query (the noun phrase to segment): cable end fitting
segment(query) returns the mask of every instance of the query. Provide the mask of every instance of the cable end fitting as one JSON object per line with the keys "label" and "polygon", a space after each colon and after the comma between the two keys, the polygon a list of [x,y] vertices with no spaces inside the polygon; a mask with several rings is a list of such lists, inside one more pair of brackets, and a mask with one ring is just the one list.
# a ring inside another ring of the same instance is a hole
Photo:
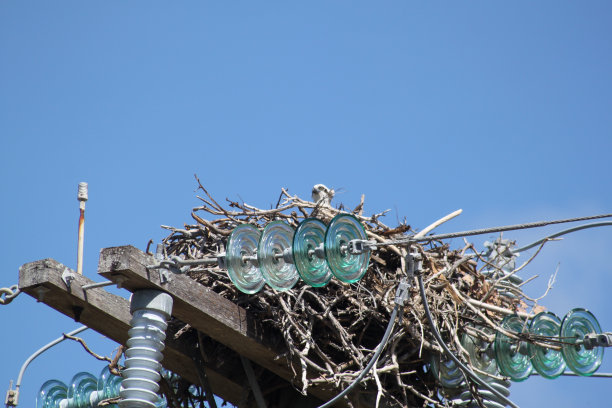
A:
{"label": "cable end fitting", "polygon": [[591,350],[597,347],[612,347],[612,332],[607,332],[605,333],[590,333],[584,336],[583,344],[585,349]]}
{"label": "cable end fitting", "polygon": [[397,288],[394,301],[395,303],[396,304],[400,306],[404,306],[406,300],[408,299],[409,295],[409,290],[411,286],[407,279],[403,278],[402,278]]}

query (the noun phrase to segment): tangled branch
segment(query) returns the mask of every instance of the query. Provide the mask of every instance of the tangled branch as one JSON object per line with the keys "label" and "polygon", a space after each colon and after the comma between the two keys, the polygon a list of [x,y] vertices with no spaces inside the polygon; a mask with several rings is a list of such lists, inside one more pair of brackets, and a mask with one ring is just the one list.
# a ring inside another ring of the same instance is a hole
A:
{"label": "tangled branch", "polygon": [[[292,366],[294,387],[305,394],[312,385],[324,385],[341,390],[357,377],[382,337],[392,312],[396,285],[406,273],[404,264],[405,248],[391,245],[380,247],[372,253],[368,271],[359,282],[348,285],[333,278],[325,287],[315,288],[299,281],[292,290],[278,292],[266,286],[256,294],[244,295],[235,288],[224,270],[216,266],[192,266],[188,273],[194,280],[249,310],[266,326],[283,337]],[[516,296],[508,296],[497,290],[499,282],[509,278],[487,279],[479,267],[479,261],[486,262],[484,267],[501,271],[505,265],[492,263],[482,258],[479,253],[465,254],[474,247],[468,243],[464,249],[452,250],[444,242],[432,242],[424,246],[414,245],[424,258],[422,274],[426,283],[426,294],[435,321],[448,345],[471,367],[459,340],[463,332],[490,341],[484,327],[516,337],[500,328],[499,324],[504,315],[518,312],[526,315],[531,302],[518,287]],[[327,224],[338,213],[351,213],[361,221],[369,239],[379,242],[403,238],[412,230],[405,222],[393,228],[380,221],[387,211],[367,216],[363,215],[364,196],[354,209],[347,211],[343,205],[332,207],[327,200],[307,201],[282,189],[276,204],[269,209],[260,209],[246,203],[226,199],[225,206],[221,205],[196,178],[202,195],[197,197],[203,204],[192,209],[191,215],[195,223],[178,228],[162,226],[171,232],[164,240],[167,255],[193,259],[213,256],[224,251],[227,238],[236,226],[246,223],[261,228],[273,221],[282,220],[295,228],[305,218],[315,216]],[[426,317],[417,288],[413,285],[408,303],[376,366],[352,395],[352,401],[375,406],[445,406],[438,385],[429,368],[430,361],[440,358],[441,350],[425,322]]]}

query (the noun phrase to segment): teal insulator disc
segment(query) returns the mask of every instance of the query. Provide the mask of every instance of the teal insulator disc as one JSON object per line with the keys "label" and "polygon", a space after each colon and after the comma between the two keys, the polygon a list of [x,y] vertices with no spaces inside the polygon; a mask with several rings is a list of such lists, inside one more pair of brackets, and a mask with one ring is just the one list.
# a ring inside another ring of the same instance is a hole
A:
{"label": "teal insulator disc", "polygon": [[293,241],[294,231],[293,227],[282,221],[273,221],[266,226],[259,241],[257,255],[260,269],[266,283],[275,289],[280,291],[284,291],[292,288],[299,278],[295,265],[288,261],[284,255],[285,250],[291,250]]}
{"label": "teal insulator disc", "polygon": [[[511,338],[500,332],[497,331],[494,342],[495,356],[499,370],[501,374],[508,377],[515,382],[522,381],[528,378],[533,369],[529,356],[521,353],[521,342]],[[502,321],[500,327],[508,331],[518,333],[522,333],[526,322],[517,315],[508,315]]]}
{"label": "teal insulator disc", "polygon": [[445,358],[446,356],[441,356],[436,354],[432,356],[430,366],[433,374],[443,388],[450,389],[459,388],[464,380],[464,377],[461,371],[455,362],[449,358]]}
{"label": "teal insulator disc", "polygon": [[364,228],[357,218],[349,214],[339,214],[332,219],[326,231],[325,238],[325,253],[327,262],[333,274],[340,280],[344,282],[351,283],[358,281],[364,275],[367,270],[371,251],[367,250],[360,254],[356,255],[350,254],[347,248],[349,242],[356,239],[366,240],[367,236]]}
{"label": "teal insulator disc", "polygon": [[320,287],[326,285],[330,280],[332,275],[328,265],[325,259],[318,256],[314,253],[316,248],[324,243],[326,228],[325,224],[321,221],[315,218],[307,218],[299,224],[294,234],[292,248],[294,264],[301,278],[308,284],[314,287]]}
{"label": "teal insulator disc", "polygon": [[[471,364],[478,369],[489,374],[494,375],[498,375],[498,370],[496,361],[492,352],[493,345],[485,341],[465,333],[464,333],[461,339],[462,346],[465,348],[469,355]],[[493,330],[486,326],[479,328],[485,335],[493,335]]]}
{"label": "teal insulator disc", "polygon": [[167,408],[167,401],[166,396],[162,393],[160,391],[159,396],[159,397],[155,405],[156,408]]}
{"label": "teal insulator disc", "polygon": [[88,372],[80,372],[75,374],[68,389],[68,394],[67,396],[75,407],[85,407],[89,406],[91,393],[97,391],[97,378]]}
{"label": "teal insulator disc", "polygon": [[235,228],[230,235],[227,242],[226,255],[226,263],[228,275],[234,284],[241,292],[249,294],[256,293],[262,288],[265,283],[259,267],[254,263],[243,258],[248,257],[256,257],[258,244],[261,234],[259,230],[253,226],[248,224],[242,224]]}
{"label": "teal insulator disc", "polygon": [[576,340],[582,340],[586,334],[593,333],[601,333],[600,325],[594,315],[587,310],[580,308],[573,309],[565,316],[561,325],[560,335],[560,339],[565,343],[562,348],[562,353],[568,367],[577,374],[584,376],[588,376],[594,373],[602,363],[604,351],[603,347],[596,347],[590,350],[585,349],[583,345],[576,345]]}
{"label": "teal insulator disc", "polygon": [[[107,364],[102,370],[98,378],[97,385],[97,390],[100,396],[100,400],[119,397],[119,394],[122,378],[121,376],[118,376],[111,373]],[[114,404],[109,407],[115,407]]]}
{"label": "teal insulator disc", "polygon": [[[542,376],[549,379],[553,379],[561,375],[565,370],[566,364],[560,351],[555,350],[530,343],[528,347],[534,369]],[[533,335],[553,338],[558,341],[561,325],[561,321],[554,313],[548,312],[543,312],[536,315],[532,320],[530,324],[529,331]]]}
{"label": "teal insulator disc", "polygon": [[37,396],[36,403],[36,408],[60,408],[60,401],[67,398],[68,388],[66,384],[60,381],[56,380],[47,380],[41,387]]}

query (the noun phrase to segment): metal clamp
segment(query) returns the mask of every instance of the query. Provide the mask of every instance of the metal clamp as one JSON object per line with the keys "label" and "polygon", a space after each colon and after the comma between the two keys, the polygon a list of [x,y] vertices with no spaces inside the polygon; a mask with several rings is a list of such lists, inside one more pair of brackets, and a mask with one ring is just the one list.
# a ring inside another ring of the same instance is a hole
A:
{"label": "metal clamp", "polygon": [[422,254],[415,249],[411,249],[411,250],[406,256],[406,261],[407,275],[410,280],[416,275],[420,273],[422,269]]}
{"label": "metal clamp", "polygon": [[394,301],[396,305],[404,306],[405,301],[408,299],[409,295],[409,289],[411,288],[411,284],[409,282],[406,278],[402,278],[396,290],[395,297]]}
{"label": "metal clamp", "polygon": [[354,255],[358,255],[368,251],[375,250],[376,248],[375,241],[370,241],[358,239],[348,241],[347,249],[350,254]]}
{"label": "metal clamp", "polygon": [[74,272],[67,268],[66,267],[61,276],[62,281],[66,284],[66,285],[69,291],[70,290],[72,281],[76,280],[76,276]]}
{"label": "metal clamp", "polygon": [[583,340],[583,344],[586,350],[590,350],[596,347],[612,347],[612,332],[608,332],[599,334],[595,333],[590,333],[585,335]]}
{"label": "metal clamp", "polygon": [[162,244],[158,244],[155,256],[156,263],[145,267],[150,270],[159,270],[160,281],[162,284],[170,281],[170,276],[169,272],[176,274],[184,274],[189,270],[191,266],[206,265],[217,264],[223,269],[225,265],[225,252],[214,257],[198,259],[184,259],[176,255],[172,255],[166,258],[164,254],[164,249]]}
{"label": "metal clamp", "polygon": [[409,291],[412,286],[411,282],[416,274],[420,272],[422,265],[422,255],[415,249],[414,251],[410,252],[406,255],[406,276],[401,279],[396,291],[395,298],[395,303],[401,306],[404,306],[405,301],[409,298]]}

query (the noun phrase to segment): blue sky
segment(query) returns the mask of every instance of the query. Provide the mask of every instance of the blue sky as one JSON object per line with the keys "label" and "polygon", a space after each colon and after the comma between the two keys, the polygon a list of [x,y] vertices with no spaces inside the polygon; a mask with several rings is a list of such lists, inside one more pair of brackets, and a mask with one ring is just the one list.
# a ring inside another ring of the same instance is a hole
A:
{"label": "blue sky", "polygon": [[[0,287],[16,283],[19,265],[50,256],[72,267],[76,265],[77,183],[90,182],[85,245],[85,274],[95,280],[99,249],[129,243],[143,249],[150,238],[158,241],[166,234],[158,225],[190,223],[189,210],[196,205],[194,172],[217,197],[239,198],[259,207],[275,203],[281,186],[306,197],[314,184],[323,183],[344,190],[336,198],[354,206],[363,192],[368,212],[392,208],[388,223],[404,218],[417,229],[460,207],[465,214],[440,228],[439,232],[611,212],[612,80],[612,5],[608,2],[456,2],[440,4],[416,2],[205,2],[56,2],[6,0],[0,3],[0,208],[3,230]],[[537,296],[558,264],[560,269],[556,287],[542,303],[561,316],[577,305],[591,309],[606,330],[612,330],[612,318],[608,299],[612,278],[609,256],[612,229],[582,231],[548,247],[523,276],[541,275],[526,291]],[[4,336],[0,388],[5,391],[24,360],[40,346],[77,326],[74,322],[24,294],[0,311]],[[532,378],[512,387],[512,397],[521,407],[606,405],[608,379],[563,378],[552,381]],[[82,368],[97,373],[102,367],[70,342],[41,357],[26,371],[20,405],[32,407],[38,387],[50,377],[67,381]],[[115,346],[94,332],[84,335],[98,353],[110,355]],[[560,228],[505,234],[524,244]],[[612,371],[609,354],[600,370]],[[491,236],[472,239],[478,245]]]}

